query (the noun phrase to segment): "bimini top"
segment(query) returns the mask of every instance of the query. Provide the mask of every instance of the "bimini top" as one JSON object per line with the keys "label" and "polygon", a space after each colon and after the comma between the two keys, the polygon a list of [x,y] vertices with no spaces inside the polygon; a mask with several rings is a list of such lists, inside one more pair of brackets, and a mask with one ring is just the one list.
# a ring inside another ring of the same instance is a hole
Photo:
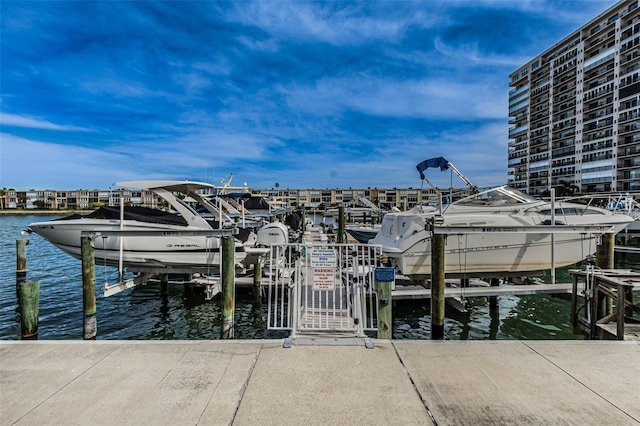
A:
{"label": "bimini top", "polygon": [[172,192],[193,193],[198,190],[209,189],[219,189],[219,187],[208,183],[192,181],[166,180],[157,180],[155,181],[152,180],[148,181],[126,181],[113,183],[116,186],[125,188],[144,189],[152,190],[161,188]]}

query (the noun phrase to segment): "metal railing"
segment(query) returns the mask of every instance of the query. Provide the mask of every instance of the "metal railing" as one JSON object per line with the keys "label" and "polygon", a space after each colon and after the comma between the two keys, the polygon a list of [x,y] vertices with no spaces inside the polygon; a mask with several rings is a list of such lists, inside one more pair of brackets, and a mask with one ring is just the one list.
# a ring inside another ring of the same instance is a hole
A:
{"label": "metal railing", "polygon": [[291,330],[291,338],[306,333],[327,332],[352,332],[359,337],[365,337],[365,331],[376,331],[377,298],[374,287],[374,272],[379,263],[381,247],[362,244],[286,244],[272,247],[262,275],[263,284],[267,286],[266,294],[267,302],[267,328],[273,330]]}

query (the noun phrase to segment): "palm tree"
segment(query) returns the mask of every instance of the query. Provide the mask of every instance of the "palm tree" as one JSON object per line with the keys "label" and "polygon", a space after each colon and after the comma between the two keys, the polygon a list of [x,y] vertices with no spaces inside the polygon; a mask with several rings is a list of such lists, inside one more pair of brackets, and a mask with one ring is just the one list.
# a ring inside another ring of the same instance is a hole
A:
{"label": "palm tree", "polygon": [[561,181],[559,185],[555,187],[556,192],[556,196],[563,197],[568,197],[573,196],[580,191],[580,188],[574,184],[570,181]]}

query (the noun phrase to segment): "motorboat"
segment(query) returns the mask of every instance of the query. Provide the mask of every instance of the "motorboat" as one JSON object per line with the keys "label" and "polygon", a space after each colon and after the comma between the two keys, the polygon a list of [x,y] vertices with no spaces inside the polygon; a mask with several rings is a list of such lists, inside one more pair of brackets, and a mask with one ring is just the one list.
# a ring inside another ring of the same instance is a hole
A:
{"label": "motorboat", "polygon": [[[221,192],[207,195],[208,200],[213,204],[226,213],[231,220],[242,225],[242,227],[248,228],[259,229],[261,226],[271,222],[278,218],[285,217],[293,212],[293,207],[275,209],[263,196],[246,192]],[[204,217],[212,217],[212,214],[204,207],[200,207],[197,212]]]}
{"label": "motorboat", "polygon": [[360,243],[366,243],[375,237],[380,229],[381,229],[381,225],[377,224],[363,224],[358,223],[354,224],[347,224],[345,227],[345,232],[351,236],[354,239]]}
{"label": "motorboat", "polygon": [[[220,264],[221,238],[210,231],[233,229],[235,240],[235,264],[249,265],[269,250],[257,247],[257,234],[235,226],[233,221],[203,194],[217,188],[209,183],[184,181],[131,181],[115,183],[118,187],[138,190],[147,189],[166,201],[167,210],[136,206],[128,206],[121,200],[122,207],[104,206],[86,215],[76,214],[54,220],[28,224],[28,232],[33,232],[41,236],[63,251],[77,258],[81,258],[81,232],[86,231],[94,234],[93,242],[96,263],[114,266],[123,266],[133,269],[156,267],[165,268],[196,267],[215,267]],[[185,200],[195,201],[209,212],[209,217],[203,217],[190,205]],[[130,236],[106,235],[107,231],[139,231],[140,235]]]}
{"label": "motorboat", "polygon": [[[366,197],[357,197],[349,203],[343,208],[343,213],[348,220],[357,221],[377,220],[383,216],[386,211],[376,205]],[[336,207],[330,207],[325,210],[323,214],[324,217],[332,217],[338,220],[340,213],[340,208]]]}
{"label": "motorboat", "polygon": [[[382,246],[382,250],[398,273],[415,278],[428,277],[431,273],[431,245],[433,224],[447,230],[445,250],[445,271],[448,276],[496,276],[523,275],[577,263],[594,253],[598,237],[605,232],[618,233],[634,220],[628,215],[614,213],[602,208],[567,202],[551,202],[533,198],[507,186],[501,186],[476,193],[441,207],[417,206],[408,211],[388,214],[384,216],[381,229],[369,243]],[[552,243],[554,247],[552,260]]]}
{"label": "motorboat", "polygon": [[603,233],[618,233],[633,222],[633,218],[624,214],[617,214],[602,208],[565,201],[547,201],[534,198],[506,185],[480,191],[463,174],[442,156],[423,161],[416,166],[421,178],[438,190],[425,176],[427,168],[438,168],[442,171],[449,170],[460,178],[469,188],[472,194],[448,204],[440,203],[436,206],[419,205],[407,211],[391,213],[384,216],[381,228],[369,244],[380,245],[390,264],[398,273],[416,279],[428,278],[431,273],[431,246],[432,236],[436,231],[447,234],[445,248],[445,274],[449,276],[474,277],[520,276],[538,274],[542,271],[577,263],[594,253],[597,241]]}
{"label": "motorboat", "polygon": [[632,217],[589,205],[561,201],[536,199],[508,186],[501,186],[481,191],[443,156],[424,160],[416,166],[421,178],[437,191],[436,187],[425,177],[427,168],[438,168],[442,171],[449,170],[460,178],[469,188],[472,194],[447,204],[441,202],[436,206],[419,205],[407,211],[385,214],[381,228],[369,244],[380,245],[389,265],[395,268],[396,272],[414,279],[430,278],[432,258],[431,248],[432,236],[436,233],[446,233],[444,269],[447,276],[474,277],[498,277],[534,275],[550,269],[571,265],[583,260],[595,252],[598,238],[605,233],[618,233],[634,221]]}
{"label": "motorboat", "polygon": [[622,213],[630,216],[635,220],[630,224],[625,228],[625,232],[636,233],[640,233],[640,203],[634,199],[634,197],[628,194],[619,194],[616,196],[610,196],[606,208],[615,213]]}

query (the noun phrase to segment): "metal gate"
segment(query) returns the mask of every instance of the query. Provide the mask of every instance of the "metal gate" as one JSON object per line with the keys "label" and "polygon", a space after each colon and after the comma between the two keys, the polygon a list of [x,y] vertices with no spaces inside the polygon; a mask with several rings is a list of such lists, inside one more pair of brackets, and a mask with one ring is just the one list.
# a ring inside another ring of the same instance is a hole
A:
{"label": "metal gate", "polygon": [[377,299],[374,287],[374,272],[379,262],[381,251],[380,247],[361,244],[325,244],[321,245],[301,244],[288,244],[271,247],[270,255],[263,269],[262,284],[266,285],[267,311],[268,318],[267,327],[272,330],[291,330],[291,337],[322,332],[353,332],[356,337],[365,337],[365,331],[377,331],[377,324],[375,316],[377,312]]}

